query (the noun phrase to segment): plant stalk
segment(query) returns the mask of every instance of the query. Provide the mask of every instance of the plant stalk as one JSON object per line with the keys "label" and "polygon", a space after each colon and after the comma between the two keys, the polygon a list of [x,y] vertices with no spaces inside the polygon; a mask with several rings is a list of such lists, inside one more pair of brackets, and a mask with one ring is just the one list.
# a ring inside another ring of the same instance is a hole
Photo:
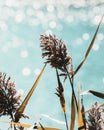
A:
{"label": "plant stalk", "polygon": [[[71,78],[68,74],[68,78],[70,82],[72,90],[72,94],[74,95],[76,106],[78,112],[78,105],[75,93],[74,88],[74,77],[72,76]],[[68,70],[66,69],[67,74],[68,72]]]}
{"label": "plant stalk", "polygon": [[[14,123],[14,118],[12,112],[11,114],[11,118]],[[15,126],[16,125],[12,125],[14,126],[14,130],[17,130]]]}
{"label": "plant stalk", "polygon": [[64,111],[65,122],[66,124],[66,129],[68,130],[68,126],[66,114]]}

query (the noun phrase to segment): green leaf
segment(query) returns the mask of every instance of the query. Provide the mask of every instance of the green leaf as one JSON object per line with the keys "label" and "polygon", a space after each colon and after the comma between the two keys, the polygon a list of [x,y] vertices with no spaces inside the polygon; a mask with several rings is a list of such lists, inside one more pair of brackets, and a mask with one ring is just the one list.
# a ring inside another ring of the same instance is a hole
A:
{"label": "green leaf", "polygon": [[3,120],[0,120],[0,122],[1,122],[13,125],[21,126],[25,128],[30,128],[32,125],[20,123],[15,122],[11,122]]}
{"label": "green leaf", "polygon": [[[58,128],[45,127],[44,126],[45,130],[62,130]],[[40,127],[36,128],[39,130],[44,130]]]}
{"label": "green leaf", "polygon": [[[6,123],[12,125],[21,126],[25,128],[31,128],[32,126],[32,125],[20,123],[15,122],[11,122],[3,120],[0,120],[0,122]],[[43,128],[46,130],[62,130],[58,128],[45,127]],[[37,130],[43,130],[41,126],[37,126]]]}
{"label": "green leaf", "polygon": [[46,64],[45,65],[40,73],[32,87],[26,97],[21,105],[17,111],[15,115],[15,122],[18,122],[22,115],[27,104],[35,89],[38,83],[39,82],[42,75],[44,71]]}
{"label": "green leaf", "polygon": [[78,130],[85,130],[84,121],[83,123],[83,118],[80,106],[80,85],[78,88]]}
{"label": "green leaf", "polygon": [[64,89],[62,83],[61,83],[59,75],[57,70],[56,68],[56,72],[58,84],[58,88],[56,89],[57,91],[55,94],[60,98],[60,102],[62,109],[63,112],[66,113],[66,106],[64,94]]}
{"label": "green leaf", "polygon": [[74,98],[73,92],[72,94],[71,107],[71,117],[70,126],[70,130],[74,130],[75,121],[76,111],[75,96]]}
{"label": "green leaf", "polygon": [[89,90],[88,92],[94,95],[95,96],[99,97],[100,98],[104,99],[104,93],[102,93],[97,91]]}
{"label": "green leaf", "polygon": [[98,31],[103,19],[104,15],[103,15],[99,23],[94,35],[92,40],[85,54],[84,58],[80,64],[79,64],[74,73],[74,75],[77,73],[84,63],[90,52],[95,41],[95,39],[97,35]]}

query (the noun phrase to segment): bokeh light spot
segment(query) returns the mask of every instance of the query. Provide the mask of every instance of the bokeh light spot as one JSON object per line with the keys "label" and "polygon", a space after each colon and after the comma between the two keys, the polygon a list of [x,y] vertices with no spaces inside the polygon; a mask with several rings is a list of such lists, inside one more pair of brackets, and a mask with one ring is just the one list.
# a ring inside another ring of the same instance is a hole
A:
{"label": "bokeh light spot", "polygon": [[98,33],[97,38],[100,42],[102,39],[103,41],[104,37],[103,33]]}
{"label": "bokeh light spot", "polygon": [[31,74],[31,70],[30,69],[26,67],[26,69],[25,67],[22,71],[22,74],[25,76],[29,76]]}
{"label": "bokeh light spot", "polygon": [[82,37],[84,41],[85,40],[88,40],[89,38],[89,34],[88,33],[84,33]]}
{"label": "bokeh light spot", "polygon": [[39,75],[41,71],[41,70],[37,68],[37,69],[34,70],[35,75]]}
{"label": "bokeh light spot", "polygon": [[48,13],[49,12],[53,12],[54,10],[54,6],[52,5],[48,5],[47,8]]}
{"label": "bokeh light spot", "polygon": [[22,51],[20,55],[21,55],[22,58],[24,58],[28,57],[28,52],[26,51]]}
{"label": "bokeh light spot", "polygon": [[83,40],[80,38],[79,37],[76,41],[76,44],[81,45]]}
{"label": "bokeh light spot", "polygon": [[99,21],[100,21],[101,17],[100,15],[96,15],[93,20],[93,22],[92,20],[93,24],[98,25]]}
{"label": "bokeh light spot", "polygon": [[8,28],[7,24],[2,21],[0,21],[0,27],[2,31],[7,31],[8,29]]}
{"label": "bokeh light spot", "polygon": [[98,44],[94,44],[92,48],[93,48],[94,51],[98,51],[99,49],[99,45]]}
{"label": "bokeh light spot", "polygon": [[66,18],[66,19],[68,23],[72,23],[74,21],[74,17],[72,15],[68,15]]}
{"label": "bokeh light spot", "polygon": [[52,31],[50,30],[48,30],[44,33],[47,35],[51,34],[52,36]]}
{"label": "bokeh light spot", "polygon": [[58,31],[62,31],[63,30],[63,26],[60,24],[56,26],[56,27]]}
{"label": "bokeh light spot", "polygon": [[17,11],[16,14],[15,19],[17,23],[22,22],[25,17],[24,13],[22,12],[24,11]]}
{"label": "bokeh light spot", "polygon": [[50,28],[55,28],[56,26],[56,22],[55,21],[51,21],[49,24]]}
{"label": "bokeh light spot", "polygon": [[22,89],[20,89],[17,91],[19,95],[20,94],[22,97],[24,93],[24,90]]}
{"label": "bokeh light spot", "polygon": [[9,48],[8,46],[3,46],[2,49],[3,52],[6,53],[8,52]]}

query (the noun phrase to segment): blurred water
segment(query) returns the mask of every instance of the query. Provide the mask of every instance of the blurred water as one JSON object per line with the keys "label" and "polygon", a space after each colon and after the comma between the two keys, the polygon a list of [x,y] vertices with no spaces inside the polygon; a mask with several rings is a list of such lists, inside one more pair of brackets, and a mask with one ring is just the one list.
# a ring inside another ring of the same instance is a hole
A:
{"label": "blurred water", "polygon": [[[59,39],[63,39],[67,46],[69,54],[72,55],[74,68],[76,68],[79,64],[83,58],[86,51],[90,43],[96,29],[99,21],[104,12],[103,0],[97,1],[93,1],[83,0],[79,2],[75,1],[74,2],[66,0],[62,1],[57,0],[57,2],[53,0],[48,0],[44,1],[40,0],[36,1],[32,0],[28,1],[22,0],[0,0],[0,60],[1,58],[0,67],[0,71],[7,73],[7,75],[11,76],[12,80],[15,81],[17,90],[21,89],[24,91],[23,100],[35,81],[37,76],[44,65],[44,61],[41,57],[40,41],[39,40],[40,34],[55,34]],[[42,78],[32,96],[30,101],[26,107],[25,112],[31,119],[21,119],[23,123],[33,124],[41,119],[41,123],[45,126],[62,128],[64,130],[66,125],[61,124],[61,125],[42,116],[41,114],[45,114],[50,116],[61,121],[64,121],[64,117],[60,106],[59,101],[55,94],[55,89],[57,86],[57,81],[55,75],[55,71],[49,66],[47,66]],[[77,95],[77,90],[78,82],[80,82],[82,87],[82,92],[90,89],[103,92],[104,82],[104,74],[103,67],[104,63],[103,58],[104,52],[103,47],[104,49],[103,41],[104,43],[104,19],[100,28],[94,45],[92,50],[85,63],[81,69],[75,77],[75,90]],[[67,102],[67,106],[68,120],[70,123],[70,109],[71,91],[68,80],[64,83],[65,91],[65,97]],[[86,111],[95,101],[99,101],[99,103],[103,103],[103,100],[100,100],[91,95],[85,96],[84,97]],[[5,124],[0,123],[0,129],[5,130],[10,126]],[[4,117],[0,119],[5,119]]]}

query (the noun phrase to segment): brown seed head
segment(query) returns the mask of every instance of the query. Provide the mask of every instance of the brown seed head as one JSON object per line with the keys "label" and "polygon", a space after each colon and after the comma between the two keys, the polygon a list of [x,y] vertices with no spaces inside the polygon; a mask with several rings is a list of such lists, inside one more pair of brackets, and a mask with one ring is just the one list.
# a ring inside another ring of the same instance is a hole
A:
{"label": "brown seed head", "polygon": [[42,47],[42,51],[43,51],[42,55],[43,59],[44,57],[48,57],[47,58],[45,63],[50,63],[51,66],[61,70],[65,72],[68,65],[71,64],[71,57],[69,56],[67,56],[67,50],[66,46],[62,40],[58,40],[54,34],[54,36],[50,35],[49,36],[45,35],[41,35],[40,38],[40,46]]}
{"label": "brown seed head", "polygon": [[92,107],[88,113],[88,117],[87,121],[88,125],[88,130],[96,130],[94,129],[99,130],[103,130],[102,127],[103,127],[103,123],[102,119],[104,118],[103,115],[103,113],[102,108],[100,108],[98,103],[96,101],[94,105],[92,105]]}
{"label": "brown seed head", "polygon": [[11,115],[11,113],[13,114],[18,108],[20,104],[20,99],[19,97],[17,101],[17,97],[15,96],[17,92],[15,88],[15,86],[14,82],[11,82],[10,80],[11,78],[9,77],[7,78],[5,73],[1,73],[0,71],[0,116],[7,115]]}

